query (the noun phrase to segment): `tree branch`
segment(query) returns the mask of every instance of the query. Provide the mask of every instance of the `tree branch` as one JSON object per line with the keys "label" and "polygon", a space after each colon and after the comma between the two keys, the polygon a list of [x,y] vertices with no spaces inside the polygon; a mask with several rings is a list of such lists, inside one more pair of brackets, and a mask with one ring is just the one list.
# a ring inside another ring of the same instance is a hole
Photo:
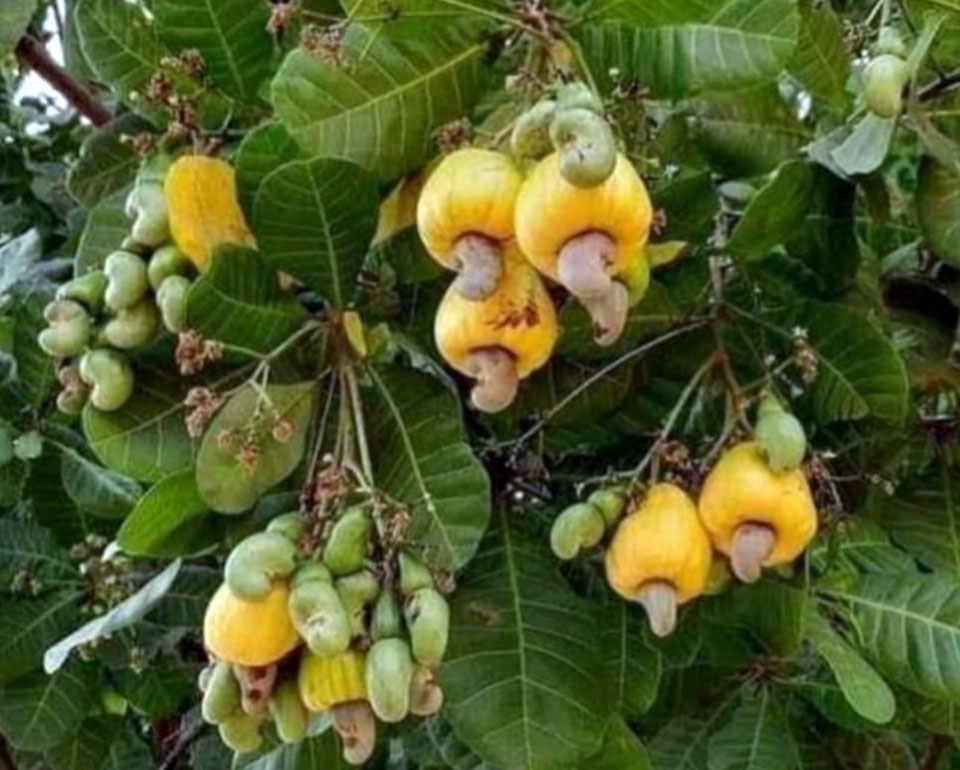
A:
{"label": "tree branch", "polygon": [[921,101],[928,101],[957,88],[960,84],[960,70],[956,70],[949,73],[944,74],[936,80],[920,88],[916,97]]}
{"label": "tree branch", "polygon": [[113,117],[109,109],[87,90],[64,68],[53,60],[43,43],[34,36],[27,34],[20,39],[15,52],[20,63],[34,71],[67,100],[69,104],[96,126],[102,126],[110,122]]}

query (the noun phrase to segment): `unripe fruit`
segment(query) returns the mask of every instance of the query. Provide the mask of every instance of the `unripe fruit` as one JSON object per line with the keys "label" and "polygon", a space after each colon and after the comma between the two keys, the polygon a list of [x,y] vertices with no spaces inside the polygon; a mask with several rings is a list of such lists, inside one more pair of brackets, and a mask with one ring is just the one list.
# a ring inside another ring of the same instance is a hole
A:
{"label": "unripe fruit", "polygon": [[887,54],[893,55],[905,60],[908,55],[908,49],[902,37],[896,28],[889,26],[885,26],[880,31],[877,42],[874,47],[874,53],[878,55]]}
{"label": "unripe fruit", "polygon": [[305,737],[308,724],[308,714],[300,698],[297,684],[295,680],[286,680],[276,687],[269,703],[269,709],[274,721],[278,736],[284,743],[297,743]]}
{"label": "unripe fruit", "polygon": [[303,516],[298,512],[293,512],[275,517],[269,522],[265,531],[282,535],[295,544],[299,541],[303,534],[305,527]]}
{"label": "unripe fruit", "polygon": [[130,350],[144,346],[152,340],[156,335],[160,325],[160,313],[154,301],[148,297],[144,297],[135,305],[118,311],[115,317],[108,321],[103,330],[103,339],[113,347],[123,350]]}
{"label": "unripe fruit", "polygon": [[880,118],[893,118],[899,115],[903,107],[902,91],[909,77],[909,68],[906,62],[898,56],[883,54],[873,59],[868,65],[864,73],[864,83],[863,96],[868,109]]}
{"label": "unripe fruit", "polygon": [[220,737],[224,744],[237,753],[250,753],[256,751],[262,744],[263,740],[260,731],[260,720],[241,712],[222,722],[219,726]]}
{"label": "unripe fruit", "polygon": [[255,666],[233,665],[233,672],[240,686],[241,694],[241,707],[243,712],[251,716],[260,717],[265,714],[276,680],[278,671],[275,664],[263,666]]}
{"label": "unripe fruit", "polygon": [[91,386],[90,403],[95,407],[103,411],[114,411],[121,408],[132,396],[134,384],[134,374],[125,356],[115,351],[104,349],[94,349],[84,354],[79,363],[79,373],[84,383]]}
{"label": "unripe fruit", "polygon": [[49,326],[38,335],[38,344],[45,353],[54,358],[66,358],[78,355],[83,352],[89,342],[91,331],[91,320],[83,306],[77,302],[66,298],[49,303],[44,310],[44,317]]}
{"label": "unripe fruit", "polygon": [[391,638],[376,642],[368,652],[366,668],[366,687],[370,704],[377,717],[383,722],[394,723],[402,721],[409,712],[410,688],[414,667],[409,647],[403,639]]}
{"label": "unripe fruit", "polygon": [[557,92],[557,102],[559,110],[584,109],[600,115],[603,111],[603,105],[596,93],[584,83],[579,81],[575,81],[563,85]]}
{"label": "unripe fruit", "polygon": [[416,665],[411,679],[410,696],[410,713],[419,716],[428,716],[438,713],[442,707],[444,700],[444,695],[440,685],[436,682],[436,669],[422,665]]}
{"label": "unripe fruit", "polygon": [[249,536],[238,544],[231,552],[226,562],[224,571],[226,584],[237,597],[250,600],[261,599],[269,593],[274,580],[285,578],[294,572],[296,565],[296,548],[288,539],[275,533],[263,532]]}
{"label": "unripe fruit", "polygon": [[550,138],[560,157],[560,173],[567,182],[581,188],[597,187],[610,177],[616,165],[618,156],[616,142],[610,126],[604,119],[593,112],[579,108],[560,111],[550,126]]}
{"label": "unripe fruit", "polygon": [[25,461],[33,460],[38,458],[42,455],[43,449],[43,437],[38,431],[32,430],[22,434],[13,441],[13,453],[16,458]]}
{"label": "unripe fruit", "polygon": [[193,272],[193,265],[179,250],[176,246],[171,244],[158,249],[151,257],[148,266],[148,278],[150,285],[156,292],[166,279],[174,275],[187,276]]}
{"label": "unripe fruit", "polygon": [[413,655],[418,663],[429,666],[436,666],[441,662],[446,650],[449,632],[450,615],[449,606],[441,594],[433,588],[423,588],[407,599],[404,609]]}
{"label": "unripe fruit", "polygon": [[205,683],[204,694],[201,706],[202,719],[211,724],[219,724],[238,713],[241,707],[241,688],[234,675],[231,664],[224,662],[217,662],[210,670],[210,675]]}
{"label": "unripe fruit", "polygon": [[348,649],[352,634],[350,616],[333,583],[320,579],[297,582],[291,593],[289,603],[289,611],[292,622],[310,650],[317,655],[327,656],[341,653]]}
{"label": "unripe fruit", "polygon": [[575,558],[581,549],[590,548],[598,544],[603,538],[607,524],[603,514],[597,507],[589,503],[581,503],[570,506],[561,513],[553,523],[550,536],[551,548],[558,559],[569,560]]}
{"label": "unripe fruit", "polygon": [[801,423],[791,414],[784,409],[775,397],[767,396],[760,405],[758,412],[758,419],[755,431],[755,438],[766,453],[769,465],[775,472],[796,469],[802,462],[806,449],[806,437]]}
{"label": "unripe fruit", "polygon": [[557,103],[551,100],[542,100],[536,104],[518,119],[511,135],[511,151],[515,158],[519,159],[530,158],[539,158],[550,152],[552,146],[550,140],[550,126],[555,117],[557,109]]}
{"label": "unripe fruit", "polygon": [[164,326],[172,333],[176,334],[186,329],[187,323],[187,307],[188,295],[193,283],[188,278],[178,275],[171,275],[164,281],[156,292],[156,300],[160,310]]}
{"label": "unripe fruit", "polygon": [[366,607],[376,599],[380,590],[380,584],[376,577],[367,569],[336,580],[336,589],[347,611],[350,621],[352,637],[362,637],[366,635],[365,620]]}
{"label": "unripe fruit", "polygon": [[101,309],[103,304],[108,281],[107,277],[102,270],[94,270],[70,281],[60,286],[57,292],[57,299],[67,299],[82,303],[88,310],[95,313]]}
{"label": "unripe fruit", "polygon": [[371,623],[371,638],[375,641],[400,635],[403,629],[403,616],[392,590],[387,586],[381,592],[374,607]]}
{"label": "unripe fruit", "polygon": [[116,311],[131,307],[139,302],[147,293],[149,286],[147,266],[143,259],[132,253],[123,250],[111,253],[104,262],[104,272],[108,281],[104,296],[106,306],[112,310]]}
{"label": "unripe fruit", "polygon": [[400,591],[405,596],[409,596],[422,588],[434,587],[433,577],[428,567],[419,559],[407,551],[403,551],[399,554],[400,582]]}
{"label": "unripe fruit", "polygon": [[372,524],[370,516],[363,507],[356,506],[346,510],[333,526],[323,552],[323,561],[334,575],[348,575],[362,568],[366,558]]}
{"label": "unripe fruit", "polygon": [[624,512],[628,499],[624,489],[620,487],[609,487],[594,491],[587,499],[587,503],[595,507],[602,515],[608,528],[614,525]]}

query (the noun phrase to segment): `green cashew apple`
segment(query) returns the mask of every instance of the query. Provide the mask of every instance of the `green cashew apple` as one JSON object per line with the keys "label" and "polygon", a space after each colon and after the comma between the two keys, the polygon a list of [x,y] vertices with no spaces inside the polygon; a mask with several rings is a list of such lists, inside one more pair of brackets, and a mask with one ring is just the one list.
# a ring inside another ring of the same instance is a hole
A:
{"label": "green cashew apple", "polygon": [[366,636],[365,619],[366,608],[378,597],[380,590],[380,583],[370,570],[362,570],[351,575],[337,579],[335,584],[338,593],[347,611],[350,621],[352,637],[362,637]]}
{"label": "green cashew apple", "polygon": [[594,506],[602,514],[608,528],[612,527],[619,519],[624,512],[628,499],[625,490],[621,487],[610,487],[596,490],[587,498],[587,504]]}
{"label": "green cashew apple", "polygon": [[617,162],[617,145],[610,126],[603,118],[588,110],[576,108],[561,111],[550,125],[550,137],[560,156],[559,167],[561,176],[572,185],[583,188],[595,187],[603,183],[613,172]]}
{"label": "green cashew apple", "polygon": [[408,552],[403,551],[399,554],[400,580],[400,590],[405,597],[410,596],[422,588],[434,587],[434,579],[428,567],[419,559]]}
{"label": "green cashew apple", "polygon": [[156,292],[167,278],[177,275],[187,277],[193,273],[193,265],[175,245],[168,245],[156,250],[151,257],[148,264],[148,279],[150,285]]}
{"label": "green cashew apple", "polygon": [[101,270],[93,270],[60,286],[56,295],[56,299],[71,300],[83,304],[92,314],[101,310],[104,302],[108,279],[105,273]]}
{"label": "green cashew apple", "polygon": [[402,721],[409,714],[411,681],[414,673],[414,665],[407,642],[399,638],[388,638],[374,643],[367,655],[365,674],[368,700],[376,716],[383,722],[394,723]]}
{"label": "green cashew apple", "polygon": [[311,651],[317,655],[326,657],[339,654],[348,650],[353,633],[350,615],[335,587],[330,581],[322,579],[298,580],[290,594],[288,606],[291,621]]}
{"label": "green cashew apple", "polygon": [[374,641],[378,641],[382,639],[399,636],[403,629],[403,617],[393,592],[389,587],[385,587],[381,592],[375,604],[371,621],[371,636]]}
{"label": "green cashew apple", "polygon": [[597,545],[602,540],[607,524],[604,514],[594,505],[589,503],[581,503],[570,506],[561,513],[554,522],[550,535],[551,548],[558,559],[570,560],[576,557],[580,550]]}
{"label": "green cashew apple", "polygon": [[768,465],[776,472],[796,469],[802,461],[806,451],[806,437],[803,427],[797,418],[785,410],[775,396],[767,395],[762,401],[758,410],[758,419],[755,430],[755,438],[767,455]]}
{"label": "green cashew apple", "polygon": [[441,594],[434,588],[422,588],[406,600],[404,610],[413,656],[418,663],[429,666],[436,666],[442,661],[448,642],[450,615],[449,605]]}
{"label": "green cashew apple", "polygon": [[372,525],[371,517],[362,506],[355,506],[346,510],[335,523],[324,548],[323,561],[334,575],[348,575],[362,568],[366,558]]}
{"label": "green cashew apple", "polygon": [[579,81],[575,81],[563,85],[557,91],[557,103],[559,110],[583,109],[599,115],[603,113],[603,105],[596,93],[584,83]]}
{"label": "green cashew apple", "polygon": [[137,242],[151,248],[157,248],[171,240],[171,233],[163,182],[170,160],[163,156],[157,156],[145,164],[138,175],[134,187],[126,201],[125,208],[127,217],[132,220],[131,237]]}
{"label": "green cashew apple", "polygon": [[286,538],[276,533],[260,532],[245,538],[231,551],[224,568],[225,582],[233,594],[241,599],[254,600],[264,599],[270,591],[274,580],[289,577],[296,568],[296,547]]}
{"label": "green cashew apple", "polygon": [[156,292],[156,300],[160,310],[164,326],[172,333],[178,333],[185,330],[187,326],[187,299],[192,283],[188,278],[178,275],[171,275],[165,279]]}
{"label": "green cashew apple", "polygon": [[[320,562],[308,562],[300,567],[295,573],[293,577],[292,584],[293,589],[299,585],[299,584],[312,581],[321,581],[333,584],[333,577],[329,570]],[[270,530],[268,526],[268,530],[274,534],[284,534],[275,530]]]}
{"label": "green cashew apple", "polygon": [[903,90],[909,78],[909,68],[905,60],[892,54],[882,54],[872,59],[864,71],[863,84],[863,96],[868,109],[878,117],[890,119],[899,115],[903,107]]}
{"label": "green cashew apple", "polygon": [[552,100],[542,100],[536,104],[518,119],[511,135],[511,151],[515,158],[521,159],[528,158],[536,159],[544,156],[550,152],[551,146],[549,128],[556,114],[557,108],[556,102]]}
{"label": "green cashew apple", "polygon": [[880,31],[878,38],[873,50],[876,55],[889,54],[905,60],[908,55],[908,50],[903,38],[897,29],[891,26],[884,26]]}
{"label": "green cashew apple", "polygon": [[117,311],[116,315],[107,322],[102,331],[102,338],[110,345],[121,350],[132,350],[143,346],[150,342],[157,334],[160,324],[160,312],[151,297],[145,297],[133,306]]}
{"label": "green cashew apple", "polygon": [[410,713],[419,716],[430,716],[439,712],[444,702],[444,694],[436,678],[436,670],[431,667],[418,664],[414,666],[414,671],[411,679],[410,696]]}
{"label": "green cashew apple", "polygon": [[44,310],[44,317],[49,326],[41,331],[38,337],[38,344],[45,353],[54,358],[66,358],[78,355],[85,349],[90,339],[92,326],[90,317],[84,307],[78,302],[66,298],[49,303]]}
{"label": "green cashew apple", "polygon": [[278,516],[271,520],[267,526],[265,531],[282,535],[295,544],[299,542],[305,530],[305,523],[302,515],[298,512],[292,512]]}
{"label": "green cashew apple", "polygon": [[220,737],[224,744],[237,753],[250,753],[256,751],[262,744],[263,740],[260,730],[261,719],[240,712],[219,724],[219,731]]}
{"label": "green cashew apple", "polygon": [[107,307],[114,311],[125,309],[133,306],[142,300],[149,289],[147,266],[142,258],[130,252],[120,250],[109,254],[104,263],[104,272],[108,281],[104,297]]}
{"label": "green cashew apple", "polygon": [[284,743],[297,743],[305,737],[308,724],[308,713],[300,698],[297,684],[294,679],[288,679],[276,687],[269,703],[269,710],[275,724],[278,736]]}
{"label": "green cashew apple", "polygon": [[123,354],[107,349],[93,349],[84,354],[79,363],[79,374],[84,383],[91,387],[90,402],[93,406],[102,411],[114,411],[121,408],[132,396],[134,384],[134,375],[129,363]]}
{"label": "green cashew apple", "polygon": [[210,724],[219,724],[238,713],[241,707],[241,688],[233,672],[231,664],[224,662],[217,662],[212,668],[204,690],[204,695],[201,705],[201,713],[204,720]]}

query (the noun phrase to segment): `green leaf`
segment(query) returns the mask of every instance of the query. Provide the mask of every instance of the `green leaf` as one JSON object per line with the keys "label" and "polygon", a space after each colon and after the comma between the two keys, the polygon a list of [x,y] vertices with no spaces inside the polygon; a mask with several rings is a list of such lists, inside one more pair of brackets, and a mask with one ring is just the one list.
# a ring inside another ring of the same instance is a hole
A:
{"label": "green leaf", "polygon": [[352,766],[343,759],[340,740],[335,731],[330,728],[319,735],[307,738],[295,744],[283,745],[245,765],[244,770],[316,770],[321,767],[325,770],[351,770]]}
{"label": "green leaf", "polygon": [[0,584],[8,585],[18,571],[23,571],[42,582],[47,581],[57,584],[76,580],[78,576],[75,565],[70,559],[68,552],[59,546],[49,531],[35,524],[20,521],[10,518],[0,518]]}
{"label": "green leaf", "polygon": [[59,449],[61,453],[61,476],[64,488],[71,499],[77,506],[86,512],[107,518],[123,518],[133,507],[142,493],[142,488],[133,480],[117,472],[101,466],[91,461],[78,452],[68,447],[61,445]]}
{"label": "green leaf", "polygon": [[195,696],[197,690],[193,671],[185,667],[173,665],[154,664],[138,672],[128,668],[115,673],[114,679],[117,689],[136,711],[145,715],[149,720],[154,721],[177,713],[185,704],[189,704]]}
{"label": "green leaf", "polygon": [[129,626],[139,621],[156,606],[171,588],[180,571],[181,561],[177,559],[141,587],[133,594],[104,614],[87,623],[46,650],[43,659],[45,673],[53,674],[61,669],[72,651],[78,647],[88,644]]}
{"label": "green leaf", "polygon": [[789,71],[813,97],[815,101],[834,111],[842,112],[846,105],[846,83],[849,76],[850,65],[846,48],[842,23],[835,11],[828,6],[816,6],[808,1],[800,5],[799,41],[793,56],[787,65]]}
{"label": "green leaf", "polygon": [[770,695],[768,689],[764,687],[755,695],[744,694],[743,700],[734,711],[728,723],[710,738],[708,766],[710,770],[793,770],[797,765],[797,748],[783,714]]}
{"label": "green leaf", "polygon": [[592,70],[608,83],[611,68],[617,68],[623,77],[638,80],[648,86],[656,97],[680,98],[693,93],[740,89],[775,79],[793,52],[798,38],[800,18],[795,0],[707,0],[695,3],[648,3],[637,0],[600,0],[591,5],[582,28],[576,31]]}
{"label": "green leaf", "polygon": [[823,593],[844,602],[850,607],[859,645],[885,677],[922,695],[936,699],[960,701],[960,585],[953,574],[934,573],[926,575],[869,575],[853,588],[845,591],[824,589]]}
{"label": "green leaf", "polygon": [[[251,509],[263,494],[294,472],[304,453],[314,396],[314,382],[290,385],[270,385],[260,391],[248,383],[234,394],[209,425],[197,454],[196,479],[201,498],[215,511],[232,514],[241,513]],[[282,442],[272,435],[273,427],[282,420],[288,421],[292,429],[291,435]],[[257,454],[249,466],[239,461],[239,455],[249,444]]]}
{"label": "green leaf", "polygon": [[24,0],[0,0],[0,57],[6,57],[12,54],[20,38],[27,28],[37,8],[37,3]]}
{"label": "green leaf", "polygon": [[421,165],[431,154],[433,131],[443,124],[460,117],[470,109],[483,90],[482,65],[487,46],[470,26],[452,23],[441,30],[431,29],[431,34],[412,34],[402,41],[391,40],[358,24],[351,24],[343,40],[342,54],[347,64],[339,66],[300,49],[290,52],[272,83],[272,99],[277,116],[308,154],[342,158],[355,162],[382,179],[392,179]]}
{"label": "green leaf", "polygon": [[652,770],[652,763],[644,746],[622,717],[616,716],[610,719],[602,748],[598,753],[581,764],[582,770]]}
{"label": "green leaf", "polygon": [[43,255],[43,242],[39,230],[34,227],[19,236],[5,241],[0,248],[0,293],[5,293],[17,283],[28,279],[35,264]]}
{"label": "green leaf", "polygon": [[45,758],[52,770],[98,770],[103,764],[117,735],[123,724],[122,720],[114,717],[91,717],[84,720],[72,734],[62,743],[54,747],[46,753]]}
{"label": "green leaf", "polygon": [[916,196],[916,209],[919,222],[926,245],[940,257],[954,264],[960,264],[960,172],[955,170],[928,157],[921,158]]}
{"label": "green leaf", "polygon": [[133,115],[126,115],[107,126],[93,132],[83,143],[78,160],[71,167],[67,180],[68,189],[71,195],[87,209],[93,209],[103,200],[133,184],[141,159],[130,143],[121,141],[124,134],[135,134],[148,128],[149,124]]}
{"label": "green leaf", "polygon": [[149,746],[134,732],[132,726],[123,726],[115,735],[106,757],[102,759],[99,770],[151,770],[154,766],[153,756]]}
{"label": "green leaf", "polygon": [[708,749],[710,738],[729,713],[740,691],[735,691],[721,701],[712,705],[701,713],[676,715],[664,726],[660,729],[648,744],[649,753],[655,770],[707,770],[708,762]]}
{"label": "green leaf", "polygon": [[121,99],[127,100],[131,93],[142,88],[157,69],[165,52],[158,38],[155,26],[147,17],[140,5],[112,0],[79,0],[74,11],[74,20],[77,26],[84,55],[99,78],[110,85]]}
{"label": "green leaf", "polygon": [[911,716],[926,730],[943,735],[960,736],[960,703],[941,701],[924,698],[910,694],[905,699],[905,703]]}
{"label": "green leaf", "polygon": [[662,663],[660,654],[650,642],[646,619],[637,608],[625,602],[620,601],[609,608],[603,627],[604,644],[606,648],[604,656],[611,693],[610,700],[616,712],[628,718],[638,717],[652,706],[657,696],[661,679]]}
{"label": "green leaf", "polygon": [[369,399],[364,392],[367,431],[372,454],[376,487],[409,506],[413,517],[406,537],[409,542],[425,549],[426,557],[437,567],[456,569],[468,563],[476,550],[490,517],[490,487],[486,473],[467,442],[457,398],[438,381],[427,375],[415,371],[396,368],[377,370],[370,368],[367,372],[374,386]]}
{"label": "green leaf", "polygon": [[38,598],[20,598],[0,597],[0,680],[8,680],[25,674],[37,668],[41,662],[43,650],[71,629],[78,620],[78,602],[81,596],[77,589],[68,589],[46,594]]}
{"label": "green leaf", "polygon": [[58,745],[73,732],[97,701],[99,694],[97,678],[90,666],[75,664],[61,669],[51,677],[39,671],[0,686],[0,727],[16,748],[26,751],[43,751]]}
{"label": "green leaf", "polygon": [[266,4],[241,0],[155,0],[153,7],[162,39],[172,51],[194,49],[199,51],[204,60],[204,75],[230,95],[242,100],[252,101],[258,94],[260,83],[272,72],[273,42],[267,28],[271,9]]}
{"label": "green leaf", "polygon": [[53,361],[42,351],[37,342],[37,333],[46,325],[43,315],[44,308],[53,298],[53,285],[37,282],[26,286],[18,285],[11,290],[12,300],[5,308],[5,314],[15,319],[12,341],[12,353],[16,363],[17,386],[24,405],[39,407],[52,392],[56,381]]}
{"label": "green leaf", "polygon": [[248,219],[252,221],[255,197],[262,181],[274,170],[287,163],[302,158],[299,147],[282,124],[271,122],[258,127],[245,136],[234,157],[238,195]]}
{"label": "green leaf", "polygon": [[304,320],[302,308],[292,294],[281,290],[276,272],[266,266],[255,251],[235,246],[222,246],[215,251],[208,270],[194,282],[188,295],[187,326],[200,332],[205,338],[267,354],[293,334]]}
{"label": "green leaf", "polygon": [[[836,526],[820,533],[808,550],[812,564],[818,572],[833,575],[840,573],[849,578],[856,578],[862,573],[891,574],[901,572],[916,573],[916,564],[908,554],[893,545],[884,531],[875,523],[865,518],[851,517],[840,522]],[[869,510],[882,503],[878,494],[871,494],[867,508]]]}
{"label": "green leaf", "polygon": [[254,229],[265,260],[272,268],[290,273],[321,293],[337,308],[349,303],[355,290],[356,278],[376,229],[379,200],[377,186],[373,178],[352,163],[330,158],[318,158],[310,161],[293,161],[278,168],[262,181],[254,202]]}
{"label": "green leaf", "polygon": [[554,558],[542,542],[532,540],[517,529],[503,510],[453,596],[450,647],[439,678],[446,694],[445,713],[459,737],[484,760],[498,767],[535,769],[578,764],[600,750],[608,712],[601,646],[597,628],[598,615],[593,604],[574,595],[558,575]]}
{"label": "green leaf", "polygon": [[94,269],[100,269],[110,253],[120,248],[121,244],[130,231],[131,223],[125,214],[125,200],[130,190],[124,188],[98,202],[90,211],[75,253],[75,275],[80,276]]}
{"label": "green leaf", "polygon": [[675,240],[693,242],[705,240],[711,235],[715,226],[715,219],[720,207],[720,201],[711,175],[707,170],[674,178],[651,191],[655,211],[661,209],[669,213],[665,227],[658,233],[657,242],[666,242]]}
{"label": "green leaf", "polygon": [[704,609],[706,616],[720,625],[735,626],[745,628],[771,653],[785,657],[795,655],[802,639],[804,617],[809,599],[805,592],[791,586],[771,580],[764,580],[752,585],[738,585],[727,591]]}
{"label": "green leaf", "polygon": [[117,533],[117,541],[126,553],[133,555],[164,557],[187,555],[198,552],[214,544],[223,533],[220,519],[211,520],[209,507],[202,497],[196,483],[193,468],[162,478],[138,502]]}
{"label": "green leaf", "polygon": [[890,688],[871,666],[853,650],[814,606],[808,606],[804,619],[806,636],[813,646],[815,651],[826,660],[851,707],[861,716],[877,724],[886,724],[892,720],[896,712],[896,701]]}
{"label": "green leaf", "polygon": [[433,717],[422,720],[417,730],[405,744],[405,748],[411,761],[417,766],[424,768],[437,766],[454,770],[495,770],[492,766],[482,760],[459,739],[447,720],[441,714]]}
{"label": "green leaf", "polygon": [[848,176],[865,175],[877,170],[884,163],[892,142],[897,124],[896,118],[884,119],[868,113],[856,125],[852,131],[840,145],[831,151],[831,157],[841,172]]}

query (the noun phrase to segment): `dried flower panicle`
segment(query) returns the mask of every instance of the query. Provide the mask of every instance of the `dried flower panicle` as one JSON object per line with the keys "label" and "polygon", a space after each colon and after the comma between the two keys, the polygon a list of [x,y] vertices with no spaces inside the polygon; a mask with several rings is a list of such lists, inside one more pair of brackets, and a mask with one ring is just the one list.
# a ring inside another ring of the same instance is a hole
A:
{"label": "dried flower panicle", "polygon": [[287,443],[293,437],[295,430],[294,426],[291,421],[285,418],[278,418],[274,424],[271,432],[273,439],[279,443]]}
{"label": "dried flower panicle", "polygon": [[190,410],[185,417],[185,422],[188,434],[193,438],[200,438],[210,420],[223,402],[223,398],[207,387],[194,387],[189,390],[183,404]]}
{"label": "dried flower panicle", "polygon": [[448,154],[469,144],[473,136],[473,129],[468,120],[459,119],[442,125],[435,130],[434,137],[438,149],[444,154]]}
{"label": "dried flower panicle", "polygon": [[293,17],[299,10],[299,5],[292,3],[273,3],[270,7],[270,15],[265,30],[271,34],[279,36],[283,34],[290,24]]}
{"label": "dried flower panicle", "polygon": [[331,66],[338,69],[344,68],[346,64],[343,48],[347,27],[344,23],[324,28],[314,25],[307,25],[302,29],[300,39],[300,46],[304,51]]}
{"label": "dried flower panicle", "polygon": [[819,358],[815,350],[809,343],[807,331],[797,326],[793,331],[794,358],[800,371],[803,382],[808,386],[814,383],[819,373]]}
{"label": "dried flower panicle", "polygon": [[223,348],[221,344],[213,340],[207,340],[194,330],[188,330],[180,333],[175,354],[175,360],[182,375],[187,376],[196,374],[203,370],[208,363],[219,361],[223,355]]}

